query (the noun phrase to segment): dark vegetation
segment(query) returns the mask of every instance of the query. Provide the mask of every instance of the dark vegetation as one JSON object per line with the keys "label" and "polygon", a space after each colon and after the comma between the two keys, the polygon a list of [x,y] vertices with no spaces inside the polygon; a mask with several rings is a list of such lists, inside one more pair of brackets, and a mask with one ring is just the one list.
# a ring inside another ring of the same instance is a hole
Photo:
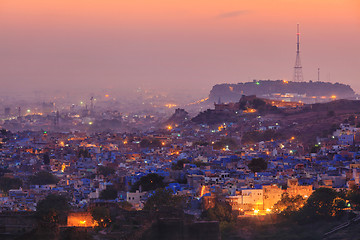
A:
{"label": "dark vegetation", "polygon": [[[300,196],[291,197],[286,193],[282,195],[282,199],[277,203],[274,206],[272,215],[254,217],[250,218],[232,218],[230,208],[224,203],[216,202],[215,207],[204,212],[203,217],[209,220],[219,220],[222,233],[222,239],[323,239],[325,233],[337,226],[356,216],[345,210],[350,207],[345,202],[349,201],[353,209],[358,209],[360,202],[360,192],[359,187],[355,186],[350,191],[338,192],[330,188],[319,188],[306,200]],[[341,238],[331,237],[328,239],[355,239],[350,236],[356,236],[359,232],[358,223],[340,233],[333,235]]]}
{"label": "dark vegetation", "polygon": [[238,148],[238,145],[236,141],[232,138],[223,138],[213,144],[213,148],[217,150],[219,150],[227,147],[232,150],[234,150]]}
{"label": "dark vegetation", "polygon": [[140,143],[140,147],[145,148],[158,148],[162,146],[162,144],[160,140],[155,138],[146,138],[142,139]]}
{"label": "dark vegetation", "polygon": [[203,212],[202,217],[207,220],[211,221],[228,222],[228,223],[236,221],[236,217],[237,218],[232,210],[231,206],[226,202],[224,201],[220,201],[218,198],[217,200],[216,198],[214,207],[207,210]]}
{"label": "dark vegetation", "polygon": [[112,186],[108,186],[108,187],[100,192],[99,198],[105,200],[113,200],[117,198],[117,190]]}
{"label": "dark vegetation", "polygon": [[1,190],[7,193],[10,189],[19,189],[22,185],[23,184],[21,180],[22,179],[16,178],[12,178],[3,176],[1,177],[0,178],[0,190]]}
{"label": "dark vegetation", "polygon": [[267,168],[267,161],[265,159],[261,158],[254,158],[249,162],[248,166],[251,171],[255,173],[256,172],[261,172],[266,170]]}
{"label": "dark vegetation", "polygon": [[236,122],[238,118],[237,114],[233,112],[227,111],[219,112],[215,112],[217,111],[209,109],[205,111],[200,113],[195,117],[190,120],[192,121],[199,124],[205,123],[210,125],[215,124],[217,124],[225,122]]}
{"label": "dark vegetation", "polygon": [[49,172],[43,171],[39,171],[41,172],[38,172],[34,175],[29,177],[29,183],[33,185],[41,185],[56,184],[59,180],[56,176]]}
{"label": "dark vegetation", "polygon": [[89,152],[87,148],[79,148],[77,152],[78,159],[79,158],[91,158],[91,154]]}
{"label": "dark vegetation", "polygon": [[49,165],[50,163],[50,157],[49,153],[44,153],[43,158],[43,162],[45,165]]}
{"label": "dark vegetation", "polygon": [[151,211],[158,211],[164,209],[177,209],[181,210],[184,206],[185,202],[185,198],[180,196],[174,195],[173,194],[171,190],[167,190],[165,189],[159,188],[148,198],[144,206],[144,210]]}
{"label": "dark vegetation", "polygon": [[189,163],[196,165],[198,167],[202,166],[206,166],[207,164],[203,162],[199,161],[191,161],[187,159],[180,159],[182,160],[178,160],[176,163],[172,163],[171,169],[174,170],[180,170],[184,169],[184,165],[187,164],[191,164]]}
{"label": "dark vegetation", "polygon": [[287,193],[283,193],[283,194],[280,201],[279,201],[274,205],[273,210],[274,213],[288,217],[292,215],[295,212],[302,208],[306,202],[306,199],[305,199],[299,195],[292,197]]}
{"label": "dark vegetation", "polygon": [[262,141],[266,141],[282,139],[283,137],[282,133],[280,131],[272,130],[268,130],[264,131],[252,131],[244,133],[242,140],[242,143],[245,144],[253,144]]}
{"label": "dark vegetation", "polygon": [[111,221],[110,211],[109,208],[105,207],[95,207],[91,209],[91,214],[94,220],[98,222],[100,228],[104,228],[108,226]]}
{"label": "dark vegetation", "polygon": [[41,224],[47,227],[52,227],[56,225],[57,224],[66,224],[66,219],[67,213],[70,208],[70,206],[66,197],[58,195],[50,194],[46,197],[46,198],[42,200],[37,204],[36,213],[39,219]]}
{"label": "dark vegetation", "polygon": [[111,168],[112,167],[103,166],[99,166],[97,169],[97,174],[100,175],[104,175],[102,176],[106,177],[115,173],[115,169]]}
{"label": "dark vegetation", "polygon": [[134,192],[137,190],[140,190],[140,186],[142,191],[147,191],[156,190],[156,189],[165,187],[165,183],[163,182],[164,178],[165,177],[159,176],[160,175],[154,173],[150,173],[140,178],[140,180],[134,183],[131,188],[131,191]]}
{"label": "dark vegetation", "polygon": [[186,159],[180,159],[182,160],[178,160],[176,163],[172,163],[171,169],[174,170],[182,170],[184,168],[184,164],[189,163],[190,163],[190,160]]}

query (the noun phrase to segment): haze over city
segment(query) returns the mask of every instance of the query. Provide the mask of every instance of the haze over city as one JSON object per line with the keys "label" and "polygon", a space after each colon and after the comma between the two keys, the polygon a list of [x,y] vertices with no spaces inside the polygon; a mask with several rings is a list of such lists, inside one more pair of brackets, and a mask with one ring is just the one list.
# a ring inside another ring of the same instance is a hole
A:
{"label": "haze over city", "polygon": [[283,240],[304,239],[308,240],[359,239],[360,230],[360,0],[0,0],[0,240],[250,240],[254,239]]}
{"label": "haze over city", "polygon": [[360,3],[356,0],[306,0],[302,1],[282,0],[225,0],[221,1],[185,0],[178,1],[156,0],[138,0],[134,1],[96,0],[3,0],[0,4],[0,76],[1,92],[19,92],[66,90],[94,91],[100,89],[115,89],[119,92],[140,87],[164,90],[172,92],[180,91],[189,91],[200,97],[207,95],[212,86],[218,83],[233,83],[249,81],[256,79],[283,79],[292,80],[296,46],[296,24],[301,23],[301,52],[304,80],[317,80],[317,68],[321,69],[320,80],[350,84],[357,93],[360,89],[360,46]]}

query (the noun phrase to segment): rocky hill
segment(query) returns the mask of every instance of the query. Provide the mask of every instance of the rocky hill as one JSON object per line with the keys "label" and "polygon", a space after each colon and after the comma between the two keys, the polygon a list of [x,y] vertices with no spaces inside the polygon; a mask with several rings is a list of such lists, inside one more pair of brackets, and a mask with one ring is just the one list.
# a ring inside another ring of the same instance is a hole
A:
{"label": "rocky hill", "polygon": [[177,108],[179,109],[176,109],[174,114],[164,123],[165,125],[170,124],[181,124],[189,120],[190,118],[188,112],[187,112],[183,109]]}
{"label": "rocky hill", "polygon": [[[260,111],[260,109],[253,113],[238,112],[226,110],[217,111],[208,109],[208,110],[200,113],[192,119],[192,123],[214,125],[221,123],[236,123],[239,129],[232,129],[234,133],[238,132],[238,136],[242,131],[247,135],[252,136],[256,133],[259,133],[259,116],[261,116],[261,122],[263,125],[267,123],[271,125],[278,123],[281,127],[277,130],[273,131],[271,138],[276,139],[288,139],[294,136],[301,142],[307,145],[314,142],[317,137],[326,137],[331,136],[332,132],[343,122],[350,122],[354,125],[360,126],[360,100],[348,100],[343,99],[325,103],[307,104],[300,107],[284,109],[277,108]],[[263,135],[257,134],[256,141],[266,141]]]}

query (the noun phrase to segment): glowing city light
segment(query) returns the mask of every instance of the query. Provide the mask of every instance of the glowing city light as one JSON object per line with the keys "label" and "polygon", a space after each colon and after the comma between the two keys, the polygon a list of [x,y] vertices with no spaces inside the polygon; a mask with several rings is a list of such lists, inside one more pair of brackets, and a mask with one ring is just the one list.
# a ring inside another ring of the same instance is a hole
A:
{"label": "glowing city light", "polygon": [[200,199],[204,194],[205,190],[205,186],[202,186],[200,193]]}
{"label": "glowing city light", "polygon": [[177,104],[165,104],[165,107],[170,108],[178,107],[177,106]]}

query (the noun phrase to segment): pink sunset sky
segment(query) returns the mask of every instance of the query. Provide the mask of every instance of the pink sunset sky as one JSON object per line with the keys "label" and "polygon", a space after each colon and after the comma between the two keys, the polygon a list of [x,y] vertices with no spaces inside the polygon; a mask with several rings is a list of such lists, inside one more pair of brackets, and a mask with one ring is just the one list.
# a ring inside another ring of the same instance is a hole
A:
{"label": "pink sunset sky", "polygon": [[203,93],[208,92],[214,84],[243,82],[255,79],[292,79],[296,47],[296,24],[300,22],[301,34],[301,56],[305,80],[317,80],[317,69],[321,68],[321,80],[349,84],[359,93],[360,89],[360,0],[355,0],[0,0],[0,84],[2,90],[66,89],[84,86],[90,89],[103,88],[133,88],[139,86],[174,90],[179,89],[193,89]]}

